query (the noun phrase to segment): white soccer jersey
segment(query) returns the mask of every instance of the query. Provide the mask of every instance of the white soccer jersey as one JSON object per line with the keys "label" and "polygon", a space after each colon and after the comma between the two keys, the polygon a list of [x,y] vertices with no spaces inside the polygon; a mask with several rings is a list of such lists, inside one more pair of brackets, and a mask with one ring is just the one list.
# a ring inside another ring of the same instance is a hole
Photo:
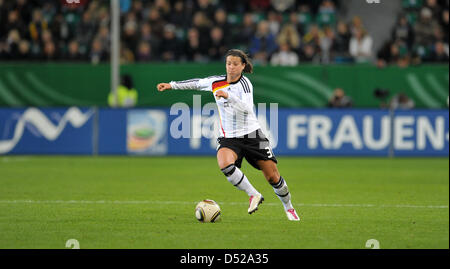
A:
{"label": "white soccer jersey", "polygon": [[172,89],[179,90],[186,90],[191,89],[195,90],[208,91],[214,93],[219,90],[226,91],[229,95],[228,99],[214,97],[217,105],[220,119],[220,137],[231,138],[243,136],[261,128],[256,116],[254,109],[253,96],[253,87],[249,79],[242,75],[239,80],[233,83],[228,83],[226,79],[226,75],[198,79],[193,79],[175,82],[175,81],[170,82]]}

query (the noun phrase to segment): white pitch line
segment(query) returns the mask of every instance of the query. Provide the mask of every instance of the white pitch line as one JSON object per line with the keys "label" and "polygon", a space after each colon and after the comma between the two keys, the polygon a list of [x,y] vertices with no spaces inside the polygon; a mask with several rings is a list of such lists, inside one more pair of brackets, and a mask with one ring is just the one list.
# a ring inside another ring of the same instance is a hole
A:
{"label": "white pitch line", "polygon": [[[98,200],[94,201],[84,200],[0,200],[0,204],[155,204],[168,205],[172,204],[185,205],[194,205],[198,202],[174,201],[158,201],[142,200],[138,201],[128,200],[130,201],[122,200],[123,201],[115,200]],[[312,204],[296,203],[295,206],[306,207],[351,207],[374,208],[418,208],[441,209],[447,209],[450,207],[447,205],[392,205],[360,204]],[[218,202],[219,204],[226,205],[248,205],[244,202]],[[273,206],[280,206],[280,203],[264,203],[264,205]]]}

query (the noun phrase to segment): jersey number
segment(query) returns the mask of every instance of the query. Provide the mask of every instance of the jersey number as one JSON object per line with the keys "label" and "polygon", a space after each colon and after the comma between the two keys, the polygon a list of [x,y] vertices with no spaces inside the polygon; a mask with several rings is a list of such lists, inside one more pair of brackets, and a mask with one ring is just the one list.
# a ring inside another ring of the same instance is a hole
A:
{"label": "jersey number", "polygon": [[268,151],[267,152],[268,158],[272,158],[273,157],[273,153],[271,148],[269,147],[264,148]]}

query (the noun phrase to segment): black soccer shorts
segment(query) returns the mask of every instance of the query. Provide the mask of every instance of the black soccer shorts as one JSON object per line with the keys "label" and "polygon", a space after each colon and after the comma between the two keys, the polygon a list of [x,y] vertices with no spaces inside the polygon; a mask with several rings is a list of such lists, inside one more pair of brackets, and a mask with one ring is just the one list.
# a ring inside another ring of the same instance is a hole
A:
{"label": "black soccer shorts", "polygon": [[257,161],[262,160],[271,160],[277,164],[277,160],[270,146],[270,142],[269,141],[260,129],[257,130],[242,137],[232,138],[228,138],[222,137],[218,139],[219,147],[218,145],[217,152],[222,148],[228,148],[232,150],[237,154],[238,158],[234,164],[239,168],[241,168],[243,159],[244,158],[254,167],[259,170],[262,170],[257,163]]}

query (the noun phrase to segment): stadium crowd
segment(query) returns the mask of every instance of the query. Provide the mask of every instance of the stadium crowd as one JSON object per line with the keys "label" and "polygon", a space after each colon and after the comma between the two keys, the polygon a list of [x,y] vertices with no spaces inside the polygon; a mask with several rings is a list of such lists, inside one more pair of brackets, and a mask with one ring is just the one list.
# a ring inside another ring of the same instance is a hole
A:
{"label": "stadium crowd", "polygon": [[[349,22],[341,20],[338,15],[339,0],[250,0],[246,1],[234,0],[221,1],[215,0],[121,0],[121,63],[158,61],[171,62],[201,62],[220,61],[228,48],[238,48],[248,52],[256,64],[291,65],[308,62],[322,63],[376,60],[377,65],[395,64],[404,65],[424,61],[437,62],[448,61],[448,0],[403,0],[406,14],[401,14],[392,34],[392,40],[385,44],[379,52],[374,52],[370,34],[365,29],[362,19],[356,16]],[[88,0],[85,5],[63,5],[61,0],[0,0],[0,60],[83,61],[97,63],[109,60],[110,40],[110,19],[109,0]]]}
{"label": "stadium crowd", "polygon": [[382,67],[388,64],[394,64],[403,67],[416,64],[423,62],[448,63],[449,59],[449,0],[403,0],[403,12],[399,14],[397,22],[392,30],[391,39],[387,41],[379,51],[377,55],[377,65]]}

